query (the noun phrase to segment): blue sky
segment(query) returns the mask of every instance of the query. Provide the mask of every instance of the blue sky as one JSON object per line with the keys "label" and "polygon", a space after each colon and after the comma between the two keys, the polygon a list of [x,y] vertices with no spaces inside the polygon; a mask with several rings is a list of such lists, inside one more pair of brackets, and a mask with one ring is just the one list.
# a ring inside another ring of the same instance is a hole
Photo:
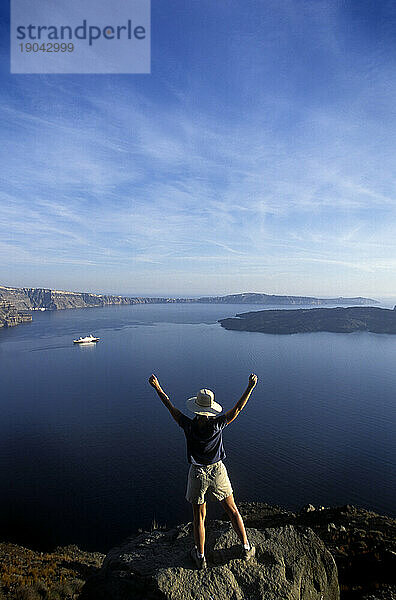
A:
{"label": "blue sky", "polygon": [[0,284],[132,294],[175,295],[218,294],[251,291],[283,294],[396,296],[396,199],[395,195],[396,85],[396,7],[394,2],[354,0],[152,0],[152,75],[10,75],[9,66],[8,13],[1,14],[0,117]]}

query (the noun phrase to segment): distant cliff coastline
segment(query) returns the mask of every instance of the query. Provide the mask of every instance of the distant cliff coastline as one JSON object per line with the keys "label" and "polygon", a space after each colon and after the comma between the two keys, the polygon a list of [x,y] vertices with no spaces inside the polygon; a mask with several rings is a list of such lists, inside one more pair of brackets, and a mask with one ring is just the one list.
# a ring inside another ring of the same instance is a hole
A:
{"label": "distant cliff coastline", "polygon": [[54,310],[78,308],[99,307],[110,305],[125,305],[146,303],[162,303],[170,300],[159,298],[137,298],[119,296],[105,295],[81,292],[74,292],[55,290],[40,288],[20,288],[0,286],[0,301],[3,300],[10,302],[20,310]]}
{"label": "distant cliff coastline", "polygon": [[376,333],[396,334],[396,306],[393,310],[374,307],[361,307],[356,306],[345,308],[340,307],[332,308],[322,308],[287,310],[269,310],[241,313],[232,318],[220,319],[221,327],[232,330],[268,333],[273,334],[286,334],[316,332],[350,333],[356,331],[366,331]]}
{"label": "distant cliff coastline", "polygon": [[284,296],[255,293],[236,294],[223,296],[194,298],[139,297],[127,297],[116,295],[108,295],[80,292],[74,292],[36,288],[21,288],[0,286],[0,301],[5,301],[10,303],[19,310],[53,310],[77,308],[98,307],[113,305],[156,304],[179,303],[247,304],[274,305],[352,305],[368,305],[379,304],[376,300],[361,297],[353,298],[331,298],[324,299],[312,297],[292,296]]}
{"label": "distant cliff coastline", "polygon": [[2,301],[0,297],[0,327],[10,327],[15,326],[21,323],[30,322],[32,318],[31,314],[22,310],[18,310],[14,305],[7,301]]}

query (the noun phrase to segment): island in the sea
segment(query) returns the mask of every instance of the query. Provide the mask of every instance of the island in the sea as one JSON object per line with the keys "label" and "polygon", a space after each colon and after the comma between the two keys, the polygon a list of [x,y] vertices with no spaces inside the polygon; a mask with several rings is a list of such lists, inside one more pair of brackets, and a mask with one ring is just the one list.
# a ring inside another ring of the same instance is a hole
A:
{"label": "island in the sea", "polygon": [[267,333],[272,334],[287,334],[317,332],[349,333],[359,331],[366,331],[376,333],[396,334],[396,305],[393,310],[369,306],[355,306],[351,307],[320,308],[285,310],[267,310],[241,313],[232,318],[227,318],[219,320],[222,327],[232,330]]}

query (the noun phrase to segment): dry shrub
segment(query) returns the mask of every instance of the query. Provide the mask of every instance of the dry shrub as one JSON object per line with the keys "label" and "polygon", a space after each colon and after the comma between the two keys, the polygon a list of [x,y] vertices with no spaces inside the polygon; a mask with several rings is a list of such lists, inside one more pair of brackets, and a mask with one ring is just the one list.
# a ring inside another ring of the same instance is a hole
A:
{"label": "dry shrub", "polygon": [[42,600],[43,596],[36,590],[31,587],[19,586],[21,587],[16,588],[13,594],[13,600]]}

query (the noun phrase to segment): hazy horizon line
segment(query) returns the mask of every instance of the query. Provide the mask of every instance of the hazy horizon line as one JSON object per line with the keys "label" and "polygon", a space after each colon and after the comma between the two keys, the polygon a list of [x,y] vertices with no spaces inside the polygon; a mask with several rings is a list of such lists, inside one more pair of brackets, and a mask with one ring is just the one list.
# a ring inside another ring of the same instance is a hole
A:
{"label": "hazy horizon line", "polygon": [[344,295],[335,293],[331,294],[309,293],[292,293],[280,292],[276,293],[265,291],[249,291],[219,292],[187,293],[150,292],[152,293],[132,292],[104,291],[77,289],[69,289],[59,286],[54,287],[33,285],[24,285],[0,284],[0,287],[23,289],[21,288],[42,289],[47,289],[53,291],[60,291],[74,293],[84,293],[108,296],[151,298],[171,298],[180,299],[187,298],[218,297],[247,294],[262,294],[270,296],[281,296],[306,297],[322,299],[341,298],[366,298],[380,301],[381,299],[389,301],[393,298],[396,302],[396,295],[390,294],[373,297],[360,293]]}

